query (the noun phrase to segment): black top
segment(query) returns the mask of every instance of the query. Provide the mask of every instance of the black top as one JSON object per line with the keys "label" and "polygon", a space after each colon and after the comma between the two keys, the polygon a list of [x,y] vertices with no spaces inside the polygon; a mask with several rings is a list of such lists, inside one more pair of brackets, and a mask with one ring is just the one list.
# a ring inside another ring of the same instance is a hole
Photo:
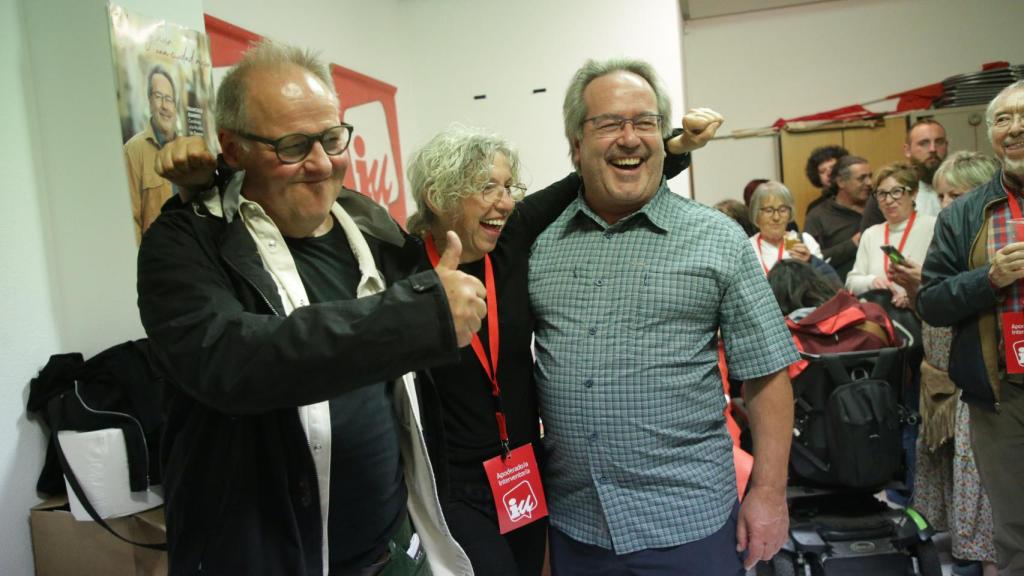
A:
{"label": "black top", "polygon": [[[500,338],[498,378],[510,441],[513,448],[539,439],[538,406],[533,386],[531,342],[534,320],[530,312],[527,288],[529,250],[533,240],[562,210],[575,196],[575,190],[569,189],[545,204],[539,192],[519,206],[509,219],[494,250],[489,254],[494,271]],[[468,481],[486,482],[482,462],[501,453],[494,403],[489,379],[471,347],[461,348],[461,362],[431,369],[443,409],[443,420],[451,480],[461,483]],[[482,260],[460,265],[459,269],[484,281],[484,264]],[[486,317],[478,334],[485,350],[490,353]]]}
{"label": "black top", "polygon": [[[329,401],[332,430],[328,532],[330,570],[332,574],[368,565],[386,550],[388,542],[405,516],[406,492],[399,450],[399,428],[392,405],[390,387],[383,381],[349,391]],[[355,299],[361,273],[342,227],[336,221],[331,230],[323,236],[300,239],[286,239],[310,303]],[[379,261],[381,254],[374,254],[375,263]]]}
{"label": "black top", "polygon": [[855,263],[858,246],[851,239],[858,232],[862,217],[861,213],[840,204],[830,197],[820,204],[809,213],[803,229],[818,241],[825,259],[835,270],[843,282]]}

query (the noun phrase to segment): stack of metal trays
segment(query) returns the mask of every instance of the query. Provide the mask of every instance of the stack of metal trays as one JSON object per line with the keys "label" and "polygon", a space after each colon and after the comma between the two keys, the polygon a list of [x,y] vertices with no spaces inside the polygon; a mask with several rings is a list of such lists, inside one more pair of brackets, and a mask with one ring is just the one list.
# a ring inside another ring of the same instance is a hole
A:
{"label": "stack of metal trays", "polygon": [[1024,65],[1014,65],[1012,66],[953,76],[942,80],[943,95],[932,105],[936,108],[940,108],[988,104],[998,93],[1004,87],[1018,80],[1024,79]]}

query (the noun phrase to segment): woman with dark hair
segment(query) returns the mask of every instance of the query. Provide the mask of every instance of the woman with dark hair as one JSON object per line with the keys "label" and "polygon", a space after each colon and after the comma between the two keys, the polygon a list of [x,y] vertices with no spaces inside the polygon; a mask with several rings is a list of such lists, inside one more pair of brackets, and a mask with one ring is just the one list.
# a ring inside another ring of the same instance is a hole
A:
{"label": "woman with dark hair", "polygon": [[824,200],[836,192],[831,184],[831,173],[839,158],[849,155],[848,151],[840,146],[832,145],[819,147],[813,150],[806,163],[805,174],[812,185],[821,190],[820,196],[811,201],[805,210],[805,215]]}
{"label": "woman with dark hair", "polygon": [[808,264],[797,260],[782,260],[775,264],[767,276],[768,282],[784,315],[794,320],[798,320],[811,311],[835,296],[837,292],[836,288],[828,282]]}

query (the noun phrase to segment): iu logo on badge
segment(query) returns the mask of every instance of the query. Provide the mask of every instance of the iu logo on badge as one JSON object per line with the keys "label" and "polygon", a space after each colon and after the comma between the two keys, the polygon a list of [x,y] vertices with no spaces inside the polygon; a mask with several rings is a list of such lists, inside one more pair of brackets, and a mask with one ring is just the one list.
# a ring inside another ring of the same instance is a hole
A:
{"label": "iu logo on badge", "polygon": [[503,501],[508,512],[509,517],[512,522],[518,522],[524,519],[528,518],[532,519],[532,514],[538,505],[537,499],[529,482],[524,480],[517,485],[503,496]]}
{"label": "iu logo on badge", "polygon": [[535,458],[531,444],[526,444],[511,451],[507,458],[497,456],[485,462],[484,466],[491,488],[499,521],[499,533],[504,534],[547,516],[547,505]]}

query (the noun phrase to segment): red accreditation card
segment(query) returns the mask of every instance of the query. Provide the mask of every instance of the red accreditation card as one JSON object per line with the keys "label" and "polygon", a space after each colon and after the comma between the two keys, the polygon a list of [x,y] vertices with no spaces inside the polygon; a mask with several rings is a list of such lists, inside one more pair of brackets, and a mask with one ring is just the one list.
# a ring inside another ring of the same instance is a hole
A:
{"label": "red accreditation card", "polygon": [[532,444],[526,444],[511,451],[504,461],[500,455],[482,463],[490,483],[498,516],[500,533],[504,534],[547,516],[547,506]]}
{"label": "red accreditation card", "polygon": [[1024,373],[1024,312],[1009,312],[1001,314],[1002,329],[1005,354],[1006,373],[1017,374]]}

